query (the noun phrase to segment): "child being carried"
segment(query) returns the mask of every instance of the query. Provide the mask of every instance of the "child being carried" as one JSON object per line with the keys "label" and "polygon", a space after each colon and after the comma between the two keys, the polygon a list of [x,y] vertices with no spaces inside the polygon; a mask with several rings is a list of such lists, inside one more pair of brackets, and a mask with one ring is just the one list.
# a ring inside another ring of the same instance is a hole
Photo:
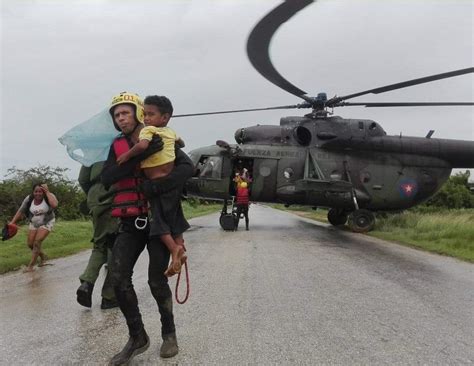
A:
{"label": "child being carried", "polygon": [[[139,141],[130,150],[118,157],[117,163],[122,164],[145,151],[154,135],[159,135],[163,142],[163,150],[156,153],[141,162],[141,168],[148,179],[158,182],[165,180],[173,169],[175,157],[175,143],[181,147],[185,145],[172,129],[167,126],[173,112],[173,108],[169,99],[164,96],[147,96],[144,101],[144,117],[145,125],[140,132]],[[184,217],[181,205],[181,198],[182,186],[171,191],[155,196],[150,199],[152,218],[150,226],[150,236],[158,236],[168,249],[171,255],[171,263],[165,273],[168,277],[180,272],[182,264],[186,261],[183,233],[190,227]]]}

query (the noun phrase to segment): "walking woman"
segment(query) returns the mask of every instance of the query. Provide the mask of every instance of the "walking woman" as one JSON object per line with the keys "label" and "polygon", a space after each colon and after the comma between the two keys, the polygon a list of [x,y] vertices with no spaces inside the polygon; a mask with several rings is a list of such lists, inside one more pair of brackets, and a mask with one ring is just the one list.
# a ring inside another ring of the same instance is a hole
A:
{"label": "walking woman", "polygon": [[50,192],[46,184],[34,184],[32,193],[25,198],[17,212],[9,224],[14,224],[25,215],[29,223],[27,243],[32,252],[32,257],[28,266],[23,272],[29,272],[33,271],[38,257],[40,257],[40,266],[44,265],[47,258],[46,254],[41,249],[42,243],[51,231],[55,221],[54,209],[58,206],[58,201],[54,194]]}

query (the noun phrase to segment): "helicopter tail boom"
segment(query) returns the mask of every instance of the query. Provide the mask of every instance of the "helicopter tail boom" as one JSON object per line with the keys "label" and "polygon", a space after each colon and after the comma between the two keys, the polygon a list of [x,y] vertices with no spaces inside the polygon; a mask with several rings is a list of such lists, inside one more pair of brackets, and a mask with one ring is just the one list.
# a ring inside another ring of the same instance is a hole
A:
{"label": "helicopter tail boom", "polygon": [[440,158],[448,161],[453,168],[474,168],[474,141],[456,140],[438,139],[439,143],[440,151]]}
{"label": "helicopter tail boom", "polygon": [[322,148],[330,150],[338,149],[363,150],[402,154],[415,157],[423,156],[436,158],[444,161],[448,164],[450,168],[474,168],[474,141],[429,138],[402,136],[383,136],[379,137],[374,137],[367,139],[335,139],[324,144]]}

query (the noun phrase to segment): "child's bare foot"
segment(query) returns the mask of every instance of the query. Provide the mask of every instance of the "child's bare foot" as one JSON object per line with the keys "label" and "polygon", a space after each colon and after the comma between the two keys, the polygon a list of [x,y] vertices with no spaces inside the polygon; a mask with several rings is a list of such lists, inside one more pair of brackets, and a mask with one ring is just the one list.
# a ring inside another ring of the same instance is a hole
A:
{"label": "child's bare foot", "polygon": [[34,267],[31,267],[30,266],[26,267],[23,271],[23,273],[27,273],[35,271]]}
{"label": "child's bare foot", "polygon": [[164,273],[165,276],[167,277],[171,277],[177,274],[174,270],[172,265],[170,265]]}
{"label": "child's bare foot", "polygon": [[170,277],[181,272],[181,268],[187,258],[184,248],[180,245],[172,254],[172,260],[170,265],[166,271],[164,272],[165,276]]}
{"label": "child's bare foot", "polygon": [[173,268],[176,273],[180,273],[182,265],[183,265],[187,258],[184,248],[180,246],[178,250],[177,260],[173,263],[172,264]]}

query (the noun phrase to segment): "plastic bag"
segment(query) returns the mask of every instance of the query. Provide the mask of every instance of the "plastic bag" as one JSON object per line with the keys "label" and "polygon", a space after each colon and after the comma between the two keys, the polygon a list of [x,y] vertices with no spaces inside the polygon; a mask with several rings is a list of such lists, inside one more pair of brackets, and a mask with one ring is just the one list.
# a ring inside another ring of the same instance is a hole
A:
{"label": "plastic bag", "polygon": [[68,131],[64,135],[59,138],[60,143],[66,146],[69,156],[83,165],[88,167],[97,162],[106,160],[112,142],[119,133],[115,128],[109,111],[106,109],[86,121],[79,124]]}

